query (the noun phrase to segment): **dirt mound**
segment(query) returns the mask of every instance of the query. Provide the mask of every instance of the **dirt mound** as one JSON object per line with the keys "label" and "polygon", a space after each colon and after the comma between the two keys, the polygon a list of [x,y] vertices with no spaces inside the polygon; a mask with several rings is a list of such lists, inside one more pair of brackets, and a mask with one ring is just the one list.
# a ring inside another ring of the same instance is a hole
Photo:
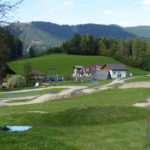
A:
{"label": "dirt mound", "polygon": [[119,87],[121,89],[134,88],[150,88],[150,82],[133,82],[135,83],[131,82],[133,83],[127,83]]}

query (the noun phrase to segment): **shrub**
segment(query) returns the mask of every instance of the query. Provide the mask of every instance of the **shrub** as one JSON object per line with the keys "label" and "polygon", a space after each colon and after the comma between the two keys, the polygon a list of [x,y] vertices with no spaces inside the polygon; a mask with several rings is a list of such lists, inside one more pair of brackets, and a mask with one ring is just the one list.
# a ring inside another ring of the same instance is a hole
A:
{"label": "shrub", "polygon": [[68,81],[68,80],[71,81],[69,80],[73,81],[74,79],[71,74],[66,74],[64,77],[64,79]]}
{"label": "shrub", "polygon": [[22,88],[23,87],[26,85],[26,81],[24,77],[21,75],[16,75],[12,76],[12,77],[8,79],[8,83],[14,85],[14,87]]}

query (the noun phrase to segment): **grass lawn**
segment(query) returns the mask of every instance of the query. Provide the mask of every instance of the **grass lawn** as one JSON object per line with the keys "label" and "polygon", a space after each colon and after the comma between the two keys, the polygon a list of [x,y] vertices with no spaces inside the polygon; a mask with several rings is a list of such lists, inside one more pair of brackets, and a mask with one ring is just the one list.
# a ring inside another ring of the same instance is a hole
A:
{"label": "grass lawn", "polygon": [[124,82],[137,82],[146,81],[150,81],[150,77],[144,76],[135,76],[135,77],[127,80]]}
{"label": "grass lawn", "polygon": [[[8,107],[4,106],[0,106],[0,126],[7,125],[30,125],[34,127],[26,132],[8,132],[0,131],[0,147],[3,147],[3,150],[44,150],[42,149],[51,150],[148,150],[150,147],[145,147],[146,141],[146,118],[148,114],[149,108],[140,108],[132,107],[131,105],[137,102],[141,102],[146,100],[150,95],[150,89],[139,88],[139,89],[110,90],[92,94],[84,96],[75,97],[62,100],[29,105]],[[45,114],[30,113],[27,111],[39,111],[50,112]]]}
{"label": "grass lawn", "polygon": [[7,101],[7,103],[11,103],[20,102],[27,102],[33,100],[31,99],[16,99],[18,100],[13,100]]}
{"label": "grass lawn", "polygon": [[[85,56],[71,55],[57,54],[53,54],[51,55],[47,55],[45,56],[28,59],[20,60],[9,63],[9,66],[15,71],[19,74],[22,73],[24,64],[29,61],[32,65],[33,69],[37,69],[46,73],[49,74],[49,68],[57,68],[58,70],[58,74],[63,76],[72,73],[73,66],[78,65],[83,65],[100,64],[104,64],[121,63],[111,58],[102,56]],[[147,72],[136,68],[130,67],[129,68],[129,72],[131,72],[136,75],[143,75],[147,74]]]}

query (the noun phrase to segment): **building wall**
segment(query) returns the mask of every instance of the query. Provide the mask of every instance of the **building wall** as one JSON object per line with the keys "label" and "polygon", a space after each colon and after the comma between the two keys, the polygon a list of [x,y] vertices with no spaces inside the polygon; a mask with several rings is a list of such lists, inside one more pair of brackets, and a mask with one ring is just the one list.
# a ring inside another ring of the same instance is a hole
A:
{"label": "building wall", "polygon": [[[85,73],[85,72],[82,68],[79,72],[79,70],[75,68],[73,71],[72,77],[73,76],[74,77],[78,76],[83,77],[88,77],[89,75]],[[82,72],[84,73],[79,73]],[[82,71],[81,72],[81,70],[82,70]]]}
{"label": "building wall", "polygon": [[110,74],[112,79],[121,78],[126,78],[127,76],[127,72],[125,71],[114,71],[110,70]]}
{"label": "building wall", "polygon": [[93,75],[93,79],[98,80],[105,80],[109,79],[109,71],[107,70],[100,70],[96,71],[97,72]]}

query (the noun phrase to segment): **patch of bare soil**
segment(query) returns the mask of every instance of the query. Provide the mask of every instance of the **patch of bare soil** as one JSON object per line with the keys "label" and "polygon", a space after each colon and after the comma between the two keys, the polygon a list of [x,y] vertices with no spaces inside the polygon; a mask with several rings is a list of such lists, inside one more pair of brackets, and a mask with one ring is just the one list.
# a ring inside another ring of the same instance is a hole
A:
{"label": "patch of bare soil", "polygon": [[41,111],[26,111],[29,113],[34,113],[43,114],[47,114],[49,112]]}
{"label": "patch of bare soil", "polygon": [[[135,82],[133,83],[127,83],[119,87],[121,89],[134,88],[150,88],[150,82]],[[150,98],[148,99],[144,102],[142,103],[143,102],[139,103],[133,104],[133,106],[140,107],[146,107],[150,106]]]}
{"label": "patch of bare soil", "polygon": [[133,104],[133,106],[140,107],[146,107],[150,106],[150,98],[145,101],[147,102]]}
{"label": "patch of bare soil", "polygon": [[134,88],[150,88],[150,82],[133,82],[131,83],[127,83],[119,87],[121,89]]}
{"label": "patch of bare soil", "polygon": [[[46,94],[33,99],[33,100],[25,102],[20,102],[10,103],[0,102],[0,106],[11,106],[20,105],[33,104],[40,103],[48,101],[58,100],[74,96],[81,95],[89,94],[102,91],[111,89],[113,88],[108,86],[119,83],[123,83],[125,79],[117,79],[113,81],[107,85],[98,87],[92,88],[87,89],[86,87],[82,86],[61,86],[62,89],[62,87],[69,88],[66,90],[64,90],[59,93],[55,94]],[[54,87],[56,88],[60,88],[61,87]],[[14,91],[17,92],[22,92],[20,91]],[[149,86],[150,88],[150,83]],[[53,88],[52,86],[51,88]]]}

